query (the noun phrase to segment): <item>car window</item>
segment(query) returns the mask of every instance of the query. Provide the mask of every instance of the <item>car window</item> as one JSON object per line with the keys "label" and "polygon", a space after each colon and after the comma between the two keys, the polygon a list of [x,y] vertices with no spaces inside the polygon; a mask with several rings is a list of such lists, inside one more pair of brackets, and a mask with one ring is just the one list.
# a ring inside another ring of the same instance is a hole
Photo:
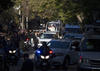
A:
{"label": "car window", "polygon": [[39,37],[43,39],[44,38],[54,38],[54,34],[43,34]]}
{"label": "car window", "polygon": [[55,41],[52,41],[48,43],[48,46],[51,48],[68,48],[70,43],[68,42]]}
{"label": "car window", "polygon": [[82,46],[81,50],[82,48],[82,51],[100,51],[99,44],[100,44],[98,38],[97,40],[95,39],[87,39],[83,42]]}

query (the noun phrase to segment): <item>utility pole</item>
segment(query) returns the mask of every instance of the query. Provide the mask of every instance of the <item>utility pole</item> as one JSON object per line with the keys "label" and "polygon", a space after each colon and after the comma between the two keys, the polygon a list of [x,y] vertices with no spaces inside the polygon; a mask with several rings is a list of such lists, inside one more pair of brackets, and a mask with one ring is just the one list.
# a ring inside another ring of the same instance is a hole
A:
{"label": "utility pole", "polygon": [[28,25],[29,19],[29,11],[28,2],[30,1],[26,0],[26,18],[25,16],[26,22],[26,29],[28,29]]}
{"label": "utility pole", "polygon": [[21,29],[24,29],[24,25],[22,19],[22,14],[21,7],[21,3],[18,7],[14,7],[15,10],[17,10],[19,17],[19,26],[20,24],[19,28]]}
{"label": "utility pole", "polygon": [[21,12],[21,5],[19,5],[20,9],[19,7],[19,19],[20,29],[23,29],[22,19]]}
{"label": "utility pole", "polygon": [[29,18],[29,4],[28,6],[29,1],[28,0],[24,0],[22,4],[22,19],[23,29],[24,29],[28,30],[28,26]]}

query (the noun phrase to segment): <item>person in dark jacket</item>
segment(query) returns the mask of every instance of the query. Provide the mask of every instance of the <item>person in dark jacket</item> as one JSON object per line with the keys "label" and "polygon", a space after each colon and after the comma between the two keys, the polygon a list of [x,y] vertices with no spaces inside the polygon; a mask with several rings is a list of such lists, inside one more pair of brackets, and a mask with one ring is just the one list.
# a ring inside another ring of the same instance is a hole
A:
{"label": "person in dark jacket", "polygon": [[21,70],[22,71],[33,71],[34,67],[34,64],[30,58],[29,60],[29,55],[28,54],[24,54],[24,58],[25,62],[24,60]]}
{"label": "person in dark jacket", "polygon": [[44,53],[41,54],[47,54],[45,55],[49,54],[49,51],[51,51],[50,47],[48,47],[46,42],[42,42],[42,46],[38,49],[40,50]]}
{"label": "person in dark jacket", "polygon": [[42,46],[38,49],[50,51],[51,49],[48,47],[46,42],[42,42]]}

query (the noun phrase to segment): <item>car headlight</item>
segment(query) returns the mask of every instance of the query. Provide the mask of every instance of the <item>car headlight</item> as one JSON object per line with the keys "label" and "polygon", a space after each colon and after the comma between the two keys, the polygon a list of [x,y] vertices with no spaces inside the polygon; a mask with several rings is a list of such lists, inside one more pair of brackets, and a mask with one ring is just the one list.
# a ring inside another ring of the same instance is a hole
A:
{"label": "car headlight", "polygon": [[45,59],[49,59],[50,56],[49,55],[45,57]]}
{"label": "car headlight", "polygon": [[13,50],[13,53],[16,53],[16,50]]}
{"label": "car headlight", "polygon": [[9,53],[13,53],[10,49],[9,52]]}
{"label": "car headlight", "polygon": [[46,59],[44,58],[46,57],[41,55],[41,58],[44,59]]}

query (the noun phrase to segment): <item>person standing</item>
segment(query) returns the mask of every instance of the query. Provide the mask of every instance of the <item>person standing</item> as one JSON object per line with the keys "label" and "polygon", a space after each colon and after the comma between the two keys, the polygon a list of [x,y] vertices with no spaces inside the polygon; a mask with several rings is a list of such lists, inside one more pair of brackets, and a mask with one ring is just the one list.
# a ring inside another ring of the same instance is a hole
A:
{"label": "person standing", "polygon": [[29,60],[29,55],[28,54],[24,54],[24,61],[22,67],[20,71],[33,71],[34,67],[34,63],[33,62],[30,58]]}

